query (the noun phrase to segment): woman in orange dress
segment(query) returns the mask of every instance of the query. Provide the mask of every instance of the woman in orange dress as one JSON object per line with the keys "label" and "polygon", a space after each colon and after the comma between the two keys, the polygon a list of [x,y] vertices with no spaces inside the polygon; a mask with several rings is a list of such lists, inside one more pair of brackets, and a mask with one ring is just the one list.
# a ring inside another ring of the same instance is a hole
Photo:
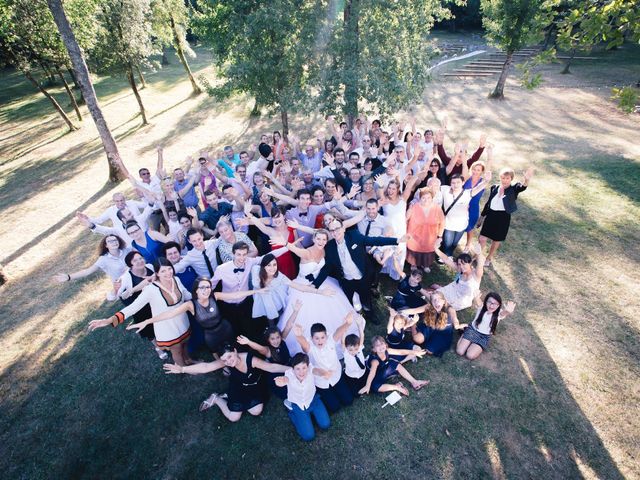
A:
{"label": "woman in orange dress", "polygon": [[445,220],[443,212],[439,204],[433,201],[433,192],[426,187],[419,190],[420,196],[419,202],[413,204],[407,213],[407,231],[409,238],[407,245],[407,260],[413,267],[422,268],[426,273],[430,272],[430,267],[436,258],[434,246],[436,239],[442,237],[445,225]]}

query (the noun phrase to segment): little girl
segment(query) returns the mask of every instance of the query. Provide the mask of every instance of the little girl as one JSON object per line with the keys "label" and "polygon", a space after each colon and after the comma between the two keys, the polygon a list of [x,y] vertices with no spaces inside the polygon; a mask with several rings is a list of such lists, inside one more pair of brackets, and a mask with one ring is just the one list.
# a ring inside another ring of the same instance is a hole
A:
{"label": "little girl", "polygon": [[375,336],[372,340],[372,352],[369,358],[369,367],[370,369],[366,384],[359,392],[361,394],[368,394],[371,390],[382,393],[393,391],[397,391],[408,397],[409,392],[400,381],[396,384],[386,383],[389,378],[397,373],[410,382],[416,392],[429,383],[427,380],[417,380],[395,359],[390,355],[414,355],[421,357],[427,352],[424,350],[417,351],[389,348],[383,337],[379,336]]}
{"label": "little girl", "polygon": [[[406,333],[418,322],[418,316],[414,315],[408,318],[401,314],[399,314],[393,309],[389,307],[389,318],[387,328],[387,332],[386,341],[389,347],[396,349],[415,350],[420,350],[420,347],[416,346],[412,341],[406,338]],[[403,363],[410,361],[417,362],[417,357],[412,354],[410,355],[394,355],[394,358]]]}
{"label": "little girl", "polygon": [[503,306],[501,296],[494,292],[490,292],[485,296],[483,305],[478,311],[473,321],[465,331],[463,335],[458,341],[456,349],[457,354],[471,360],[478,358],[483,351],[488,347],[490,336],[495,333],[498,322],[503,319],[514,311],[516,304],[512,301],[507,301]]}

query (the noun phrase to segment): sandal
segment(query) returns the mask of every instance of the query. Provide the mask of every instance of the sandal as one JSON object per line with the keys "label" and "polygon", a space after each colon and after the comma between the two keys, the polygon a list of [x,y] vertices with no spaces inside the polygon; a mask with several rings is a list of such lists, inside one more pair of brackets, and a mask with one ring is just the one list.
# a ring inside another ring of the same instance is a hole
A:
{"label": "sandal", "polygon": [[401,393],[406,396],[409,396],[409,392],[400,381],[396,385],[399,389],[400,393]]}
{"label": "sandal", "polygon": [[490,260],[486,260],[484,264],[484,267],[491,267],[492,263],[492,261]]}
{"label": "sandal", "polygon": [[220,396],[216,393],[212,393],[206,400],[202,402],[199,408],[199,411],[202,412],[209,409],[210,408],[215,404],[215,400]]}
{"label": "sandal", "polygon": [[166,351],[163,350],[158,347],[155,347],[155,350],[158,356],[161,360],[165,360],[168,359],[168,355]]}

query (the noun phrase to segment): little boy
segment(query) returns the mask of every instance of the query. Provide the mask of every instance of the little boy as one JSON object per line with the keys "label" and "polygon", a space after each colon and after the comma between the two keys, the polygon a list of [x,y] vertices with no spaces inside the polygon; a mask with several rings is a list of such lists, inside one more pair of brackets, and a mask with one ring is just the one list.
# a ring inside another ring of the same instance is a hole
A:
{"label": "little boy", "polygon": [[309,355],[316,386],[322,400],[329,412],[335,413],[343,406],[352,405],[354,397],[342,376],[342,370],[336,350],[336,342],[340,341],[345,331],[353,321],[353,311],[345,317],[345,322],[335,332],[332,339],[328,339],[326,328],[321,322],[313,324],[310,330],[312,343],[310,344],[303,334],[302,326],[297,323],[294,327],[294,333],[303,351]]}
{"label": "little boy", "polygon": [[358,392],[366,383],[368,373],[368,369],[364,355],[364,319],[359,315],[356,320],[359,330],[358,334],[343,335],[342,344],[344,352],[344,370],[346,382],[351,392],[354,397],[358,396]]}

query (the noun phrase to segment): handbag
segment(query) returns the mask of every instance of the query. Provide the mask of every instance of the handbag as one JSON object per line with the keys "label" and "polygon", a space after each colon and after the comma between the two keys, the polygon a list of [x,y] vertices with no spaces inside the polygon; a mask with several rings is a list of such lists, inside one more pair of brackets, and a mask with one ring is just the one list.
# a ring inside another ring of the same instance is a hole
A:
{"label": "handbag", "polygon": [[443,201],[442,209],[445,217],[461,197],[464,194],[465,190],[463,189],[460,194],[456,197],[446,210],[445,210],[444,206],[444,202]]}

